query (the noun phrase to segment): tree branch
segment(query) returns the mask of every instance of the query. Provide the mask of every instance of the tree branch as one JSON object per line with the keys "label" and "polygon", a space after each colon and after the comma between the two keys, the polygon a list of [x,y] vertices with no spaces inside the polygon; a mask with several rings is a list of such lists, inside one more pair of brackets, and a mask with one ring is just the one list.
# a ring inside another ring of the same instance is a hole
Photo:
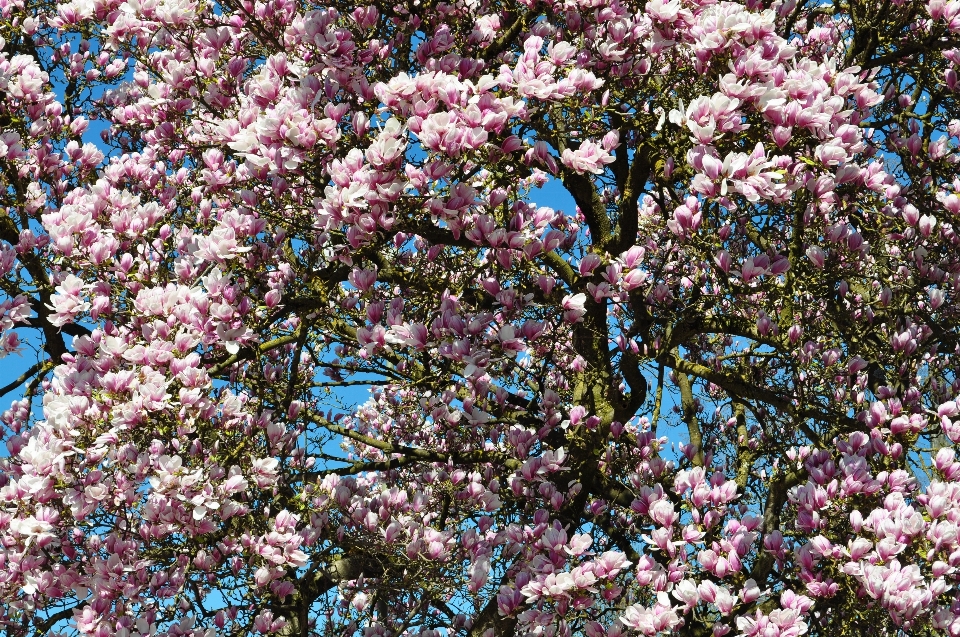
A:
{"label": "tree branch", "polygon": [[561,171],[561,181],[573,198],[586,220],[591,233],[592,244],[598,252],[603,252],[610,238],[611,226],[606,207],[600,197],[592,180],[564,167]]}
{"label": "tree branch", "polygon": [[682,417],[687,426],[690,443],[695,449],[694,455],[691,459],[693,465],[699,467],[704,466],[704,457],[702,447],[702,435],[696,413],[696,406],[692,391],[692,384],[685,373],[675,369],[676,376],[681,398]]}
{"label": "tree branch", "polygon": [[637,238],[639,214],[638,209],[638,203],[643,187],[650,175],[650,165],[649,156],[640,153],[646,147],[640,146],[635,152],[624,187],[623,186],[619,206],[619,219],[609,249],[612,254],[617,255],[634,245]]}
{"label": "tree branch", "polygon": [[0,389],[0,398],[20,386],[30,378],[38,374],[43,374],[53,368],[53,363],[50,361],[42,361],[33,365],[17,378]]}

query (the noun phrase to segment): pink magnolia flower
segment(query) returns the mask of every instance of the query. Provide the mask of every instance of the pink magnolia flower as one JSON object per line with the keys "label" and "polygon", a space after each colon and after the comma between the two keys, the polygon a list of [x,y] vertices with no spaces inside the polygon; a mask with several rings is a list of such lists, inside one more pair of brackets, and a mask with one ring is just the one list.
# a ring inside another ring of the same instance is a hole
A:
{"label": "pink magnolia flower", "polygon": [[603,174],[606,165],[615,161],[612,155],[600,145],[589,139],[582,142],[576,150],[565,149],[561,155],[561,163],[575,172],[582,174],[584,173]]}
{"label": "pink magnolia flower", "polygon": [[562,307],[564,310],[564,320],[570,323],[574,323],[582,320],[582,316],[586,313],[585,305],[586,299],[586,295],[582,293],[565,296],[562,301]]}

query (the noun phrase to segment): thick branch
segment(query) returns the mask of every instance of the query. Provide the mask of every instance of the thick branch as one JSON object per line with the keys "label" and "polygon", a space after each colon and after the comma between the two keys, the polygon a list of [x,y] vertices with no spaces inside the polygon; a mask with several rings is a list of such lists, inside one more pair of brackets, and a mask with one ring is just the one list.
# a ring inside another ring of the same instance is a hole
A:
{"label": "thick branch", "polygon": [[600,197],[592,180],[569,169],[564,169],[561,174],[563,184],[570,193],[586,219],[591,233],[592,243],[597,250],[602,252],[610,238],[611,226],[606,207]]}
{"label": "thick branch", "polygon": [[675,370],[676,376],[681,398],[682,418],[687,425],[689,440],[695,451],[691,460],[694,466],[702,467],[705,463],[702,448],[702,437],[696,412],[696,405],[693,395],[691,382],[685,373]]}
{"label": "thick branch", "polygon": [[569,286],[573,286],[578,278],[571,265],[565,261],[559,254],[554,251],[549,251],[542,254],[542,259],[547,266],[565,283]]}
{"label": "thick branch", "polygon": [[474,621],[469,633],[469,637],[513,637],[518,621],[514,616],[501,616],[496,597],[491,597]]}
{"label": "thick branch", "polygon": [[[764,505],[762,531],[764,538],[773,532],[780,529],[781,514],[786,503],[788,490],[801,482],[801,473],[792,471],[771,480],[768,484],[769,488]],[[762,583],[772,569],[774,562],[774,556],[766,551],[761,551],[751,569],[751,576],[757,581]]]}
{"label": "thick branch", "polygon": [[619,216],[617,228],[614,234],[609,250],[613,254],[619,254],[631,247],[637,241],[638,223],[638,203],[643,187],[650,175],[650,164],[649,157],[641,152],[647,149],[641,147],[635,152],[622,192],[619,207]]}

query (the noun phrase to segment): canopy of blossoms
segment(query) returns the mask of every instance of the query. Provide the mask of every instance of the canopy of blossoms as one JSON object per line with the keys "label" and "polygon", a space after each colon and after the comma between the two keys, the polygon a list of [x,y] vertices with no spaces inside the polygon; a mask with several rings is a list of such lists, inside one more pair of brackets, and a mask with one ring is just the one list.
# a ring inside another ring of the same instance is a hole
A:
{"label": "canopy of blossoms", "polygon": [[[407,0],[361,4],[291,0],[0,0],[0,351],[4,375],[0,463],[0,626],[6,636],[520,637],[960,635],[960,237],[960,0]],[[568,207],[539,188],[567,193]]]}

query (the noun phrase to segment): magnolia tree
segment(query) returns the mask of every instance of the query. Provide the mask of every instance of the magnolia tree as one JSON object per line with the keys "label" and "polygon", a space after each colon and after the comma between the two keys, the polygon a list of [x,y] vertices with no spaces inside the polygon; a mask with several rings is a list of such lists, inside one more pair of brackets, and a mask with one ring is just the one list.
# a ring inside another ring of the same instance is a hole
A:
{"label": "magnolia tree", "polygon": [[[0,480],[0,624],[7,635],[446,637],[917,635],[960,635],[960,374],[960,68],[960,0],[748,0],[746,5],[708,0],[427,0],[318,6],[295,0],[0,0],[0,286],[6,397]],[[542,185],[567,191],[573,204],[563,207],[537,193]]]}

